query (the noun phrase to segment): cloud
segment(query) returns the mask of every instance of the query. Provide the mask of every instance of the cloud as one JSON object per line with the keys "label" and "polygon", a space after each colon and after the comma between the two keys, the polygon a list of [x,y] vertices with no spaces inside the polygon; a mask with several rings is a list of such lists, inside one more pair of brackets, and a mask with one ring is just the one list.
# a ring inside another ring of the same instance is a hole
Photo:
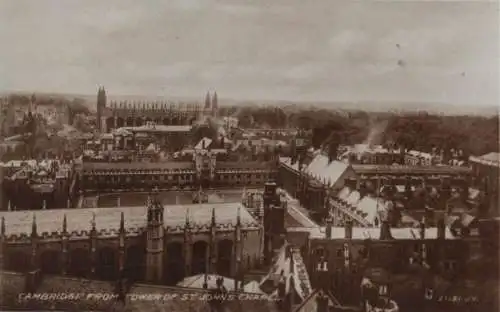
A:
{"label": "cloud", "polygon": [[[443,91],[450,102],[498,103],[498,20],[496,3],[423,1],[369,2],[316,0],[309,2],[296,0],[256,1],[201,0],[149,1],[145,4],[130,0],[42,1],[0,1],[0,40],[6,45],[0,51],[0,89],[26,89],[86,93],[93,92],[96,84],[108,85],[113,93],[155,94],[159,92],[198,96],[210,88],[224,90],[225,96],[236,98],[316,99],[322,100],[399,99],[407,101],[435,101],[443,99]],[[406,66],[397,66],[400,59]]]}

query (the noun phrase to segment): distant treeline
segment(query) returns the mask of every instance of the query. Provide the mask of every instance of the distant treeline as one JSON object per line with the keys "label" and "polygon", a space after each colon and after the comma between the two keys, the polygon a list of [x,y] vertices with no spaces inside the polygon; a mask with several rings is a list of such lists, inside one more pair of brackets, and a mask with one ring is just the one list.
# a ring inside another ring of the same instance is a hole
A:
{"label": "distant treeline", "polygon": [[366,143],[388,145],[429,152],[435,149],[448,151],[452,149],[461,150],[467,155],[481,155],[491,152],[499,152],[499,120],[498,116],[485,117],[481,116],[446,116],[436,115],[424,112],[416,113],[370,113],[362,111],[348,112],[323,109],[298,109],[290,110],[272,107],[230,107],[225,109],[222,114],[238,117],[240,127],[246,128],[261,127],[273,128],[296,127],[313,131],[312,144],[317,148],[327,145]]}

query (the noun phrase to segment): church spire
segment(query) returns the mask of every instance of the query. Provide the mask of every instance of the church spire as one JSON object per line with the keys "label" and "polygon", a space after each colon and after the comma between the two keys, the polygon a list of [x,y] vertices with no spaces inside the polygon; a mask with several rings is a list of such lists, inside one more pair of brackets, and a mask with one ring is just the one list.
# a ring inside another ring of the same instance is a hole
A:
{"label": "church spire", "polygon": [[218,99],[217,92],[214,92],[212,99],[212,113],[214,117],[216,116],[218,108]]}
{"label": "church spire", "polygon": [[210,93],[208,92],[207,92],[205,100],[205,109],[210,109],[211,105]]}

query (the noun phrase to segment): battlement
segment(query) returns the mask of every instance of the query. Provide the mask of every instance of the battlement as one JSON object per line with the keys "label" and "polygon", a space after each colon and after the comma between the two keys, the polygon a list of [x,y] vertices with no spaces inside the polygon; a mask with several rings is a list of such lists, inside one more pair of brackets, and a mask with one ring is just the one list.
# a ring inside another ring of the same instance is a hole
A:
{"label": "battlement", "polygon": [[[92,223],[95,223],[95,234],[97,238],[105,238],[118,237],[120,233],[120,219],[123,212],[124,236],[139,236],[145,231],[147,220],[147,206],[141,206],[137,207],[121,207],[101,209],[82,209],[66,210],[62,209],[42,210],[35,213],[27,211],[0,212],[0,217],[5,218],[5,237],[8,242],[26,243],[30,241],[35,221],[37,232],[37,238],[41,240],[60,240],[65,234],[70,241],[89,238],[92,233]],[[193,233],[202,233],[211,231],[212,210],[214,210],[216,218],[215,228],[219,232],[233,232],[237,225],[237,214],[240,210],[241,230],[259,230],[259,224],[240,203],[220,203],[216,205],[210,204],[180,205],[164,206],[163,224],[166,233],[176,234],[182,233],[187,229]],[[186,228],[186,219],[189,219],[188,228]],[[64,231],[65,223],[67,232]],[[66,216],[67,222],[63,221]]]}

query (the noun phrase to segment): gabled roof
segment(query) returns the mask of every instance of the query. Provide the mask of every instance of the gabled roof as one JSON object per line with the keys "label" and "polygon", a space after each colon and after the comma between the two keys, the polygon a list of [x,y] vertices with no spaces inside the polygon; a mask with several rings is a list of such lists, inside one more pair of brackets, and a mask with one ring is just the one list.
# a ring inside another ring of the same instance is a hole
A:
{"label": "gabled roof", "polygon": [[326,181],[331,185],[335,184],[340,177],[344,174],[349,167],[349,164],[340,161],[334,160],[330,163],[328,157],[322,154],[317,154],[311,162],[306,168],[306,172],[321,181]]}
{"label": "gabled roof", "polygon": [[[317,301],[319,296],[326,296],[328,300],[328,306],[331,307],[335,307],[340,306],[340,304],[336,298],[329,292],[326,292],[320,289],[318,291],[318,289],[314,291],[306,298],[304,300],[298,307],[293,310],[295,312],[316,312],[318,311],[317,306]],[[357,311],[354,308],[353,311]]]}
{"label": "gabled roof", "polygon": [[274,263],[267,276],[263,278],[260,284],[262,290],[273,297],[277,297],[277,286],[280,279],[285,278],[286,293],[294,292],[295,297],[303,301],[312,291],[308,273],[299,250],[296,250],[286,243],[282,247],[276,257]]}
{"label": "gabled roof", "polygon": [[213,140],[209,138],[205,137],[199,141],[194,148],[195,149],[206,149],[212,144]]}

